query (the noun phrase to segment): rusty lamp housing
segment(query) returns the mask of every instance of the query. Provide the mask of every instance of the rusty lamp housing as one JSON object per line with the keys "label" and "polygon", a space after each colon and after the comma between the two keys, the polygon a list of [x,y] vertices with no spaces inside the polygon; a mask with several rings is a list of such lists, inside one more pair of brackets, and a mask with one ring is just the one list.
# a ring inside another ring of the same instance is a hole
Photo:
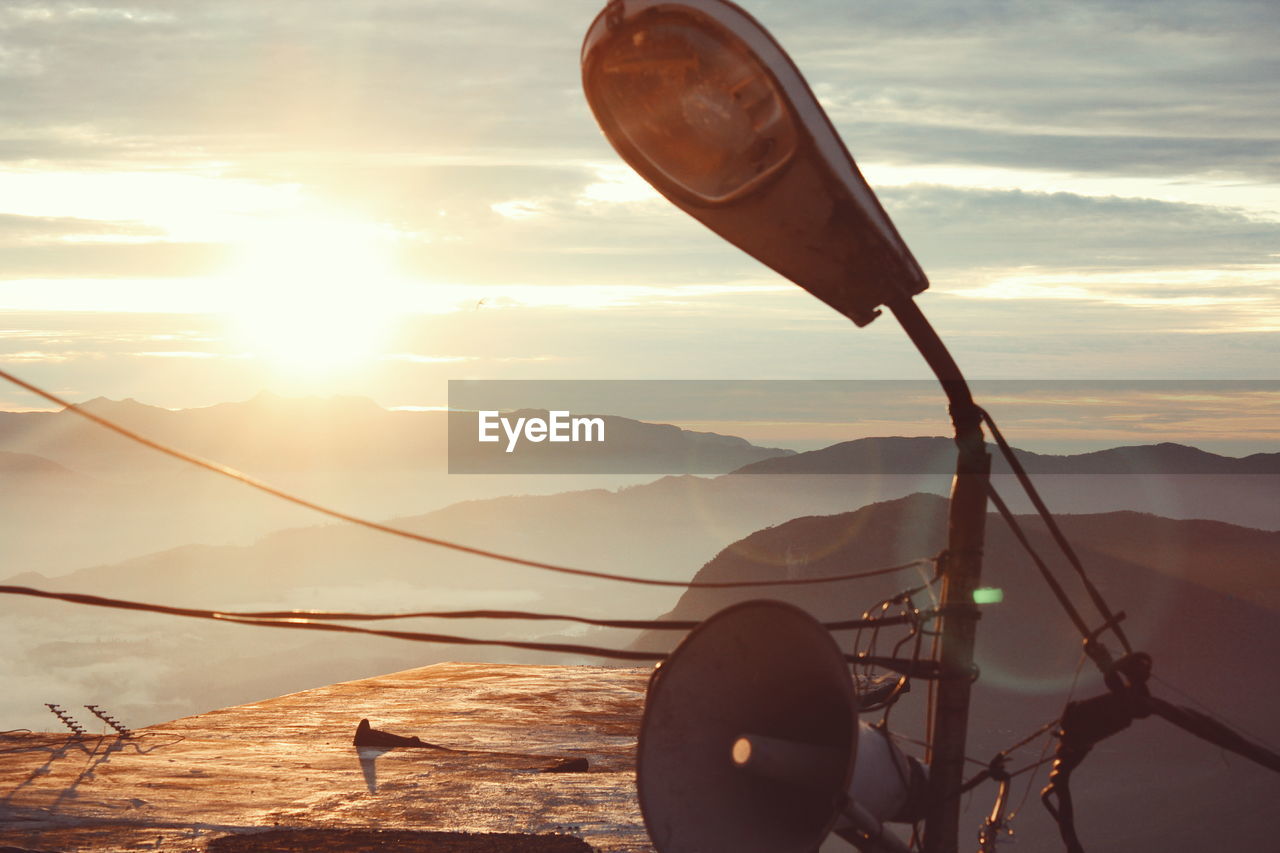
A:
{"label": "rusty lamp housing", "polygon": [[602,131],[623,159],[669,200],[732,243],[862,326],[878,316],[877,306],[926,290],[928,281],[871,190],[797,68],[765,29],[746,13],[726,0],[614,0],[598,15],[587,33],[582,52],[583,89]]}

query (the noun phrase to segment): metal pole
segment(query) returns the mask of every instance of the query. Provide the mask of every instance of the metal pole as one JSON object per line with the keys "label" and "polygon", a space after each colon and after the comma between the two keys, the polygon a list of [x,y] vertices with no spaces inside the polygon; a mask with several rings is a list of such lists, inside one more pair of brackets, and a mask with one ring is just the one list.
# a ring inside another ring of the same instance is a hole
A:
{"label": "metal pole", "polygon": [[940,381],[947,395],[958,449],[957,466],[950,497],[947,549],[942,568],[943,576],[939,682],[932,717],[929,800],[925,818],[924,853],[958,853],[959,816],[968,723],[971,683],[974,677],[973,652],[978,614],[972,593],[980,582],[990,464],[981,427],[981,413],[973,401],[966,381],[938,335],[911,299],[905,296],[887,304]]}

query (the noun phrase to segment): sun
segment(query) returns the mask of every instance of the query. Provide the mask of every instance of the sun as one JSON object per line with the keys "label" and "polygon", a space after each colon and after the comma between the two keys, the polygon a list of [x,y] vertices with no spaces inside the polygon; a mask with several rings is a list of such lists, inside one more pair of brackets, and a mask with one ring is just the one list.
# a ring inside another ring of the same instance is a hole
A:
{"label": "sun", "polygon": [[294,219],[267,222],[236,243],[234,259],[221,278],[228,313],[229,333],[236,348],[278,372],[301,378],[317,378],[366,366],[384,352],[408,302],[409,284],[395,263],[395,232],[374,225],[333,218]]}

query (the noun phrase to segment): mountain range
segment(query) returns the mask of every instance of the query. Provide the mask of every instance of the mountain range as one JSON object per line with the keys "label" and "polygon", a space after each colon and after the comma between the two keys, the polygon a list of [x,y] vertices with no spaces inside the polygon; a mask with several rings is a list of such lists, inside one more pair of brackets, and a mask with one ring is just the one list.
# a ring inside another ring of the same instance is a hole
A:
{"label": "mountain range", "polygon": [[[446,464],[448,412],[387,410],[361,397],[285,398],[264,392],[247,401],[173,411],[128,400],[98,398],[79,405],[83,410],[108,419],[156,441],[241,470],[277,471],[442,469]],[[671,474],[696,473],[777,474],[949,475],[955,466],[952,440],[941,437],[886,437],[858,439],[799,453],[784,448],[758,447],[740,438],[599,414],[630,458],[647,453],[660,463],[650,470]],[[0,412],[0,452],[42,458],[62,467],[89,474],[171,470],[182,463],[143,447],[66,410],[54,412]],[[1216,475],[1280,474],[1280,453],[1257,453],[1242,458],[1228,457],[1180,444],[1164,443],[1061,455],[1014,451],[1029,473],[1047,475],[1072,474]],[[546,442],[524,447],[546,453],[566,449]],[[0,462],[0,469],[11,473],[22,468],[15,458]],[[1004,461],[993,452],[993,472],[1008,473]],[[578,443],[575,452],[591,455],[602,448]],[[522,410],[510,416],[547,415],[544,411]]]}
{"label": "mountain range", "polygon": [[[448,461],[466,463],[472,453],[495,449],[474,444],[474,424],[454,435],[452,459],[447,460],[450,412],[389,410],[361,397],[285,398],[264,392],[248,401],[172,411],[129,400],[92,399],[78,407],[159,442],[231,467],[251,471],[444,471]],[[772,456],[793,454],[790,449],[757,447],[740,438],[601,414],[609,441],[602,444],[574,444],[560,462],[572,463],[575,456],[592,457],[584,472],[723,473]],[[85,473],[170,471],[183,463],[139,445],[68,410],[52,412],[0,412],[0,449],[42,457]],[[503,461],[527,462],[567,449],[559,444],[526,443],[518,454],[501,454]],[[616,452],[624,465],[612,470],[598,468],[600,451]],[[580,473],[554,466],[540,473]],[[547,414],[524,409],[511,416]],[[527,466],[512,466],[509,473],[526,473]]]}
{"label": "mountain range", "polygon": [[[1053,455],[1014,449],[1014,454],[1027,473],[1033,475],[1211,475],[1280,474],[1280,453],[1259,453],[1240,458],[1223,456],[1189,446],[1167,442],[1151,445],[1128,446],[1076,454]],[[838,443],[822,449],[766,459],[745,465],[732,472],[741,475],[769,474],[950,475],[955,469],[955,448],[952,439],[937,437],[895,437],[862,439]],[[994,445],[987,445],[992,458],[992,473],[998,475],[1012,473],[1007,462]]]}
{"label": "mountain range", "polygon": [[[561,560],[615,564],[659,575],[665,566],[701,565],[728,541],[799,515],[837,512],[918,491],[947,493],[954,456],[952,441],[942,438],[870,438],[805,453],[755,447],[736,438],[630,421],[611,422],[655,439],[648,461],[671,467],[737,469],[727,476],[659,478],[639,474],[445,474],[445,413],[388,411],[363,398],[287,399],[264,394],[245,402],[172,412],[132,401],[94,400],[85,407],[158,440],[244,470],[296,494],[368,518],[399,518],[437,530],[483,541],[508,538],[516,547],[538,536],[521,532],[575,518],[592,519],[553,549]],[[0,412],[0,498],[0,556],[12,567],[51,575],[196,543],[245,546],[274,531],[316,522],[312,514],[137,445],[69,412]],[[1174,518],[1205,518],[1267,529],[1280,528],[1280,475],[1273,474],[1276,453],[1234,459],[1166,443],[1059,457],[1018,451],[1052,508],[1068,512],[1132,509]],[[993,482],[1015,509],[1029,509],[998,457]],[[429,514],[477,498],[498,503],[461,506],[437,518]],[[609,544],[634,540],[637,546],[620,551]],[[575,497],[549,497],[586,488]]]}
{"label": "mountain range", "polygon": [[[609,434],[617,436],[628,464],[606,466],[604,475],[592,460],[585,471],[566,466],[556,476],[532,476],[524,454],[500,473],[464,477],[448,473],[446,412],[388,411],[363,398],[289,399],[263,394],[244,402],[173,411],[126,400],[92,399],[83,408],[156,441],[252,474],[285,490],[356,514],[379,518],[425,513],[462,500],[510,494],[537,494],[601,486],[610,487],[651,479],[637,470],[722,472],[789,450],[756,447],[738,438],[608,417]],[[193,543],[247,544],[272,531],[314,522],[314,515],[140,445],[68,411],[51,412],[0,412],[0,556],[8,565],[53,574]]]}
{"label": "mountain range", "polygon": [[[1118,513],[1061,518],[1089,573],[1113,609],[1125,612],[1123,625],[1134,648],[1154,656],[1153,694],[1184,705],[1183,689],[1246,732],[1269,733],[1280,709],[1280,685],[1270,674],[1280,653],[1280,567],[1276,564],[1280,535],[1221,525]],[[1077,826],[1089,851],[1159,850],[1163,853],[1270,849],[1280,777],[1237,756],[1229,755],[1155,718],[1141,719],[1096,747],[1073,778]],[[975,683],[967,754],[983,761],[1061,713],[1068,696],[1080,699],[1106,692],[1097,673],[1080,657],[1081,639],[1002,520],[989,517],[981,585],[1002,590],[1001,602],[982,606],[975,656],[982,675]],[[915,495],[838,515],[800,518],[753,534],[727,547],[694,576],[695,582],[820,577],[888,565],[945,548],[947,501],[931,495]],[[736,601],[766,596],[789,601],[826,620],[850,618],[922,580],[915,570],[859,581],[753,590],[690,589],[664,618],[701,619]],[[1019,850],[1060,851],[1056,829],[1038,803],[1030,803],[1015,822]],[[1023,517],[1033,545],[1048,558],[1091,626],[1101,622],[1044,529]],[[923,696],[908,694],[890,718],[890,728],[913,739],[923,737]],[[906,633],[899,627],[876,637],[843,633],[846,651],[874,646],[880,653],[910,657],[912,646],[894,644]],[[967,803],[966,825],[979,825],[994,792],[981,788]],[[677,632],[649,631],[634,644],[649,649],[668,649],[680,638]],[[1013,768],[1035,763],[1039,741],[1010,759]],[[1123,651],[1113,635],[1102,638],[1117,655]],[[916,605],[927,608],[932,600],[918,592]],[[1199,821],[1203,814],[1219,815],[1221,821]]]}

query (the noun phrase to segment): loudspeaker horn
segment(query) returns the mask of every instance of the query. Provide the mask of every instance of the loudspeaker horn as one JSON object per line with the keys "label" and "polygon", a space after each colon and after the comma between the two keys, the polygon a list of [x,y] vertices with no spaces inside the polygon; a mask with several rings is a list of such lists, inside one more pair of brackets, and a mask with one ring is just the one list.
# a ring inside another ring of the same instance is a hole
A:
{"label": "loudspeaker horn", "polygon": [[[923,780],[922,768],[902,755],[886,733],[858,721],[856,689],[841,651],[824,627],[801,609],[782,602],[761,600],[732,605],[699,625],[655,671],[649,685],[637,755],[637,787],[640,806],[651,841],[659,853],[813,853],[833,829],[865,849],[899,850],[901,842],[884,832],[881,821],[902,818],[916,804]],[[867,758],[859,766],[859,742]]]}

